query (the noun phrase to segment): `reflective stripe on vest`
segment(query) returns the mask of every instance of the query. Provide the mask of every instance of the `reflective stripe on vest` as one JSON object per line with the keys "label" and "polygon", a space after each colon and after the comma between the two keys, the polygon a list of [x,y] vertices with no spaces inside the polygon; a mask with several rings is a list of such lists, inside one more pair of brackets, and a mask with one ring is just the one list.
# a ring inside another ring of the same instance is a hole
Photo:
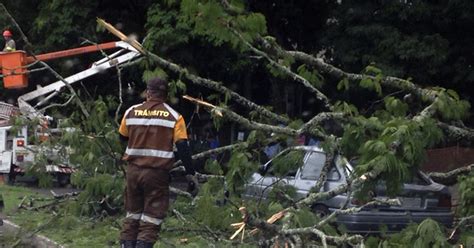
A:
{"label": "reflective stripe on vest", "polygon": [[175,121],[171,121],[162,119],[153,119],[135,118],[130,118],[126,119],[126,124],[127,126],[134,125],[154,126],[161,126],[170,128],[174,128],[174,127],[176,123]]}
{"label": "reflective stripe on vest", "polygon": [[144,149],[128,148],[128,146],[125,152],[125,153],[131,156],[146,156],[164,158],[172,158],[174,157],[174,153],[171,151],[167,151],[152,149]]}
{"label": "reflective stripe on vest", "polygon": [[140,220],[142,216],[142,214],[140,213],[136,214],[128,212],[126,214],[126,218],[137,220]]}
{"label": "reflective stripe on vest", "polygon": [[174,118],[175,119],[177,120],[179,117],[179,116],[178,112],[177,112],[167,104],[165,103],[162,104],[165,106],[165,107],[171,114]]}
{"label": "reflective stripe on vest", "polygon": [[153,223],[151,224],[159,225],[161,224],[163,220],[161,219],[151,217],[144,214],[142,215],[140,220],[144,222]]}

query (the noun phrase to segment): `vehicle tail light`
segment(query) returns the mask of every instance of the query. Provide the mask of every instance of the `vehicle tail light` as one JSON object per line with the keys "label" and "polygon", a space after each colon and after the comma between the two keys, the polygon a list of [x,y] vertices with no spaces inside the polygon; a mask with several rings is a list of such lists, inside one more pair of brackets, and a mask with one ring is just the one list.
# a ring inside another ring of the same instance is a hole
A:
{"label": "vehicle tail light", "polygon": [[367,201],[361,200],[356,198],[352,198],[351,200],[351,204],[357,206],[361,206],[367,203]]}
{"label": "vehicle tail light", "polygon": [[17,140],[17,146],[19,147],[23,147],[24,145],[24,140]]}
{"label": "vehicle tail light", "polygon": [[451,196],[446,194],[442,194],[438,199],[438,207],[450,208],[452,207],[451,202]]}
{"label": "vehicle tail light", "polygon": [[17,155],[16,160],[19,162],[23,162],[24,160],[24,155]]}

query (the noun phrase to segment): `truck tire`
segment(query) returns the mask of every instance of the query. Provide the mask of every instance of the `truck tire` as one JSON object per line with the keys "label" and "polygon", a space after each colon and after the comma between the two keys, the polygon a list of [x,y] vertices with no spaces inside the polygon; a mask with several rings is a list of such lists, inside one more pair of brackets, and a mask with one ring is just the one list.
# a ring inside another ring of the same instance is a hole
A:
{"label": "truck tire", "polygon": [[5,173],[0,173],[0,180],[1,184],[8,185],[10,182],[9,178],[9,174]]}
{"label": "truck tire", "polygon": [[64,187],[66,187],[70,182],[70,174],[58,173],[57,176],[57,181],[59,185],[59,186]]}

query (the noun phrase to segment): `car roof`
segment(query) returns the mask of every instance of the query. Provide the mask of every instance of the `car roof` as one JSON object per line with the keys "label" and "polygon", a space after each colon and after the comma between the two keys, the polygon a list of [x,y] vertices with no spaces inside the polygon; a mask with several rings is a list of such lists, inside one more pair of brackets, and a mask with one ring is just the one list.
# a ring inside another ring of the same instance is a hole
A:
{"label": "car roof", "polygon": [[324,151],[321,147],[317,146],[295,146],[292,148],[299,150],[311,151],[320,152],[324,152]]}

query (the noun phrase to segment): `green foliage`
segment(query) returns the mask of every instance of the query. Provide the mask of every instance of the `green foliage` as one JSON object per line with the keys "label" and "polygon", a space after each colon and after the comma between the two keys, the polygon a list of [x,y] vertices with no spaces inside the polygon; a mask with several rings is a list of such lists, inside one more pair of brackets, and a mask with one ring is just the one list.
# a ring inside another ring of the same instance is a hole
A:
{"label": "green foliage", "polygon": [[82,178],[77,177],[72,181],[81,183],[78,186],[84,189],[78,197],[78,201],[70,205],[70,209],[77,215],[88,216],[92,215],[97,216],[102,214],[102,208],[101,204],[104,199],[108,204],[113,207],[121,206],[123,202],[123,198],[122,194],[124,190],[124,182],[123,178],[106,174],[98,174],[92,177]]}
{"label": "green foliage", "polygon": [[302,127],[304,123],[301,119],[297,119],[292,121],[288,124],[288,127],[294,129],[298,129]]}
{"label": "green foliage", "polygon": [[374,90],[380,97],[382,94],[381,81],[384,77],[381,70],[373,65],[370,65],[365,68],[364,75],[360,82],[360,86],[364,88],[370,89]]}
{"label": "green foliage", "polygon": [[435,107],[444,119],[449,120],[457,120],[466,118],[469,114],[469,110],[470,106],[469,102],[460,99],[458,95],[455,91],[451,90],[446,90],[442,88],[437,88],[437,99],[434,103]]}
{"label": "green foliage", "polygon": [[301,228],[313,226],[318,223],[319,219],[318,221],[317,215],[314,214],[310,209],[306,208],[303,208],[296,211],[295,210],[294,217],[294,227],[297,228]]}
{"label": "green foliage", "polygon": [[[36,17],[31,19],[34,28],[33,30],[38,39],[38,45],[42,48],[41,51],[47,51],[54,47],[58,50],[57,48],[66,48],[69,44],[77,42],[77,37],[90,37],[94,34],[95,28],[95,17],[93,13],[98,6],[97,2],[80,3],[72,0],[61,1],[55,0],[53,1],[41,1],[38,5],[38,13]],[[77,23],[81,23],[83,25],[77,25]]]}
{"label": "green foliage", "polygon": [[289,173],[293,173],[297,171],[300,166],[301,168],[304,155],[304,151],[300,150],[292,150],[285,154],[277,157],[273,159],[272,164],[271,170],[274,175],[278,177],[283,177],[289,174]]}
{"label": "green foliage", "polygon": [[117,173],[118,167],[118,162],[123,151],[123,147],[119,140],[117,126],[109,116],[109,111],[114,110],[115,102],[111,99],[104,100],[100,97],[94,102],[90,102],[90,117],[86,118],[81,115],[77,116],[73,116],[63,122],[64,127],[68,127],[73,128],[63,134],[59,143],[71,149],[70,162],[82,170],[92,173],[109,173],[113,174]]}
{"label": "green foliage", "polygon": [[474,214],[474,173],[472,172],[468,175],[459,177],[459,184],[460,200],[459,205],[461,206],[457,209],[459,209],[462,216],[469,216]]}
{"label": "green foliage", "polygon": [[474,229],[471,225],[471,227],[466,227],[461,234],[459,241],[456,243],[460,244],[463,244],[467,246],[468,247],[474,245]]}
{"label": "green foliage", "polygon": [[268,201],[276,203],[277,202],[283,206],[284,207],[290,207],[293,202],[286,198],[286,197],[282,196],[282,194],[285,194],[293,200],[296,196],[296,188],[292,185],[287,185],[282,182],[278,183],[277,182],[268,194]]}
{"label": "green foliage", "polygon": [[243,203],[248,210],[249,212],[254,213],[254,215],[259,217],[263,219],[267,219],[269,218],[276,213],[280,212],[281,211],[285,208],[280,202],[272,201],[266,201],[262,200],[262,201],[249,200],[243,199]]}
{"label": "green foliage", "polygon": [[337,90],[342,90],[346,91],[349,90],[350,86],[349,85],[349,81],[347,77],[344,77],[342,80],[341,79],[337,85]]}
{"label": "green foliage", "polygon": [[410,246],[423,248],[440,247],[446,247],[450,245],[447,242],[446,238],[442,229],[437,222],[433,220],[428,218],[419,224],[420,225],[413,224],[406,228],[401,233],[395,234],[389,239],[381,243],[379,247],[406,247]]}
{"label": "green foliage", "polygon": [[266,33],[266,22],[264,16],[258,13],[240,14],[233,16],[226,13],[222,5],[217,1],[198,1],[186,0],[181,2],[181,12],[180,21],[188,23],[192,28],[192,33],[203,36],[210,42],[218,46],[224,43],[230,43],[232,47],[243,49],[244,47],[239,39],[233,32],[234,28],[246,40],[250,42],[258,36]]}
{"label": "green foliage", "polygon": [[224,193],[222,185],[222,181],[217,179],[212,179],[202,186],[199,193],[199,198],[196,202],[196,208],[194,213],[198,221],[215,230],[230,230],[230,224],[233,223],[238,222],[241,217],[237,209],[230,205],[218,206],[216,203],[220,200],[221,202],[224,195]]}
{"label": "green foliage", "polygon": [[259,13],[250,13],[246,15],[240,15],[236,17],[235,21],[235,25],[239,31],[243,33],[244,37],[247,41],[251,42],[257,37],[263,35],[265,35],[267,32],[265,16]]}
{"label": "green foliage", "polygon": [[[275,77],[283,79],[289,79],[289,75],[280,69],[276,67],[277,66],[271,64],[267,64],[266,67],[271,74],[272,75]],[[293,57],[283,57],[276,61],[276,62],[280,65],[287,68],[290,68],[293,63],[295,62]]]}
{"label": "green foliage", "polygon": [[247,152],[239,151],[233,151],[230,159],[227,165],[228,170],[226,176],[226,181],[228,182],[229,188],[233,192],[237,192],[237,193],[242,191],[242,187],[250,176],[257,170],[258,166],[256,162],[252,160],[252,154]]}
{"label": "green foliage", "polygon": [[306,65],[305,64],[301,64],[297,69],[298,74],[312,84],[314,87],[319,88],[323,85],[323,77],[315,70],[313,70]]}
{"label": "green foliage", "polygon": [[169,82],[168,95],[170,98],[175,97],[178,93],[180,91],[184,93],[186,92],[186,84],[179,79],[177,80],[171,80],[173,81]]}
{"label": "green foliage", "polygon": [[407,120],[403,117],[399,118],[392,116],[390,120],[384,120],[376,117],[366,118],[359,117],[355,123],[347,125],[343,136],[341,142],[344,153],[350,156],[354,154],[360,155],[356,169],[359,175],[371,170],[376,170],[382,173],[382,180],[385,180],[388,190],[391,194],[395,194],[399,189],[400,183],[412,176],[413,172],[419,165],[422,161],[424,157],[424,149],[440,141],[442,133],[433,120],[428,119],[418,122]]}
{"label": "green foliage", "polygon": [[69,208],[73,213],[80,215],[101,215],[101,203],[104,199],[113,209],[122,205],[122,196],[124,184],[123,175],[120,169],[120,158],[124,149],[118,138],[117,126],[109,115],[116,106],[115,100],[107,96],[105,100],[99,97],[99,99],[86,105],[89,109],[90,117],[85,119],[82,115],[73,115],[62,122],[62,128],[65,130],[58,141],[59,145],[67,148],[69,163],[77,168],[77,172],[72,175],[71,180],[72,184],[83,190],[76,203],[71,204]]}
{"label": "green foliage", "polygon": [[189,23],[192,27],[192,31],[197,34],[205,35],[209,41],[218,45],[223,43],[232,39],[232,35],[228,30],[226,26],[229,21],[229,16],[227,16],[219,3],[212,1],[200,2],[196,1],[185,0],[181,2],[181,13],[183,14],[180,19]]}
{"label": "green foliage", "polygon": [[214,175],[223,175],[224,173],[218,161],[214,159],[207,159],[205,165],[205,169],[206,173],[208,173]]}
{"label": "green foliage", "polygon": [[148,39],[145,41],[144,46],[151,51],[156,50],[164,50],[172,48],[188,42],[190,38],[188,33],[192,30],[189,23],[179,18],[179,6],[175,6],[175,4],[171,4],[165,5],[161,3],[155,3],[149,7],[147,15],[147,22],[145,27],[148,31]]}
{"label": "green foliage", "polygon": [[357,107],[352,104],[350,104],[346,102],[341,101],[337,101],[334,105],[335,111],[341,112],[349,115],[352,116],[358,115],[358,111]]}
{"label": "green foliage", "polygon": [[402,117],[406,115],[408,110],[408,104],[407,104],[396,98],[391,96],[389,96],[384,98],[385,107],[387,111],[391,114],[396,117]]}

